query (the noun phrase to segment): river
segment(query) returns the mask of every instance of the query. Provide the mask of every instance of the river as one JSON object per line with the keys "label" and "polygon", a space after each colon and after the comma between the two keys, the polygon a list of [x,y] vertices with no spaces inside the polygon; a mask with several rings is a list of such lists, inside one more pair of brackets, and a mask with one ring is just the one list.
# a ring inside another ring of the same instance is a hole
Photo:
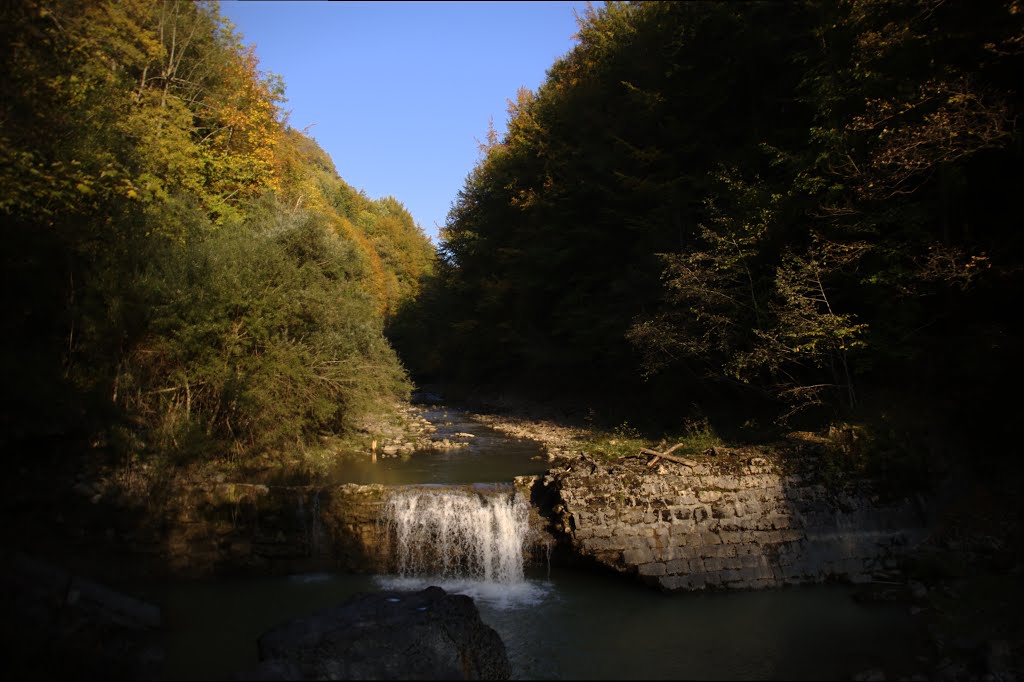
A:
{"label": "river", "polygon": [[[851,586],[821,585],[751,592],[691,593],[663,594],[633,582],[630,578],[550,566],[519,568],[495,576],[481,569],[468,576],[431,574],[427,568],[413,566],[403,575],[311,574],[277,578],[165,584],[147,597],[163,606],[165,620],[163,676],[170,679],[226,678],[256,666],[256,640],[262,632],[285,620],[335,605],[357,592],[384,589],[419,589],[434,584],[475,598],[483,620],[496,629],[505,642],[516,679],[846,679],[869,668],[912,669],[915,662],[906,660],[917,631],[906,605],[857,603]],[[445,495],[443,485],[509,481],[515,475],[539,473],[547,469],[540,444],[510,438],[471,420],[460,410],[438,408],[425,415],[439,425],[438,438],[461,432],[474,433],[470,446],[450,450],[418,452],[409,457],[338,465],[333,482],[424,484],[431,495]],[[464,549],[476,542],[507,543],[519,530],[498,538],[486,520],[487,532],[464,529],[455,543]],[[420,519],[443,512],[452,515],[452,506],[420,504]]]}

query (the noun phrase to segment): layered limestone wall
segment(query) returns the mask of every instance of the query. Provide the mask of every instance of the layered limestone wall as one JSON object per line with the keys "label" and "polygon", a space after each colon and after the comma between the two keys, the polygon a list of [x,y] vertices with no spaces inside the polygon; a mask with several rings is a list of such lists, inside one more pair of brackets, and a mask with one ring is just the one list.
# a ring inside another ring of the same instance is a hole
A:
{"label": "layered limestone wall", "polygon": [[163,554],[170,572],[177,574],[205,575],[217,573],[284,573],[314,570],[334,570],[352,572],[370,572],[384,569],[390,554],[386,529],[379,522],[387,488],[380,485],[344,485],[325,487],[295,486],[273,486],[225,483],[193,489],[173,500],[167,512],[167,531],[153,551]]}
{"label": "layered limestone wall", "polygon": [[[404,518],[396,519],[388,510],[389,497],[404,487],[348,484],[333,486],[274,486],[226,483],[194,488],[174,500],[166,513],[166,532],[151,550],[162,555],[169,571],[175,575],[251,574],[280,574],[325,570],[355,573],[382,573],[401,569],[402,557],[409,558],[410,548],[395,545],[403,536],[407,542],[422,542],[442,526],[448,527],[453,552],[464,551],[478,541],[490,542],[495,561],[499,560],[502,537],[489,527],[474,538],[472,523],[486,523],[493,515],[473,513],[472,503],[495,492],[506,496],[512,489],[496,490],[494,486],[453,486],[454,499],[471,502],[466,518],[450,518],[462,508],[458,505],[433,504],[418,498],[406,505]],[[433,555],[432,549],[412,549],[417,561]],[[429,487],[423,490],[431,498],[448,488]],[[407,528],[418,519],[427,522],[421,527]],[[514,510],[500,508],[511,516]]]}
{"label": "layered limestone wall", "polygon": [[920,501],[907,499],[884,502],[866,481],[849,482],[838,495],[814,480],[814,461],[792,458],[783,464],[754,456],[727,464],[701,463],[691,467],[666,461],[651,470],[638,461],[607,467],[587,458],[570,461],[541,477],[524,477],[517,481],[547,513],[550,533],[578,555],[620,572],[632,574],[665,590],[699,590],[707,588],[751,589],[836,579],[862,581],[896,566],[896,557],[923,537],[926,519]]}
{"label": "layered limestone wall", "polygon": [[[897,557],[925,536],[923,505],[914,499],[883,501],[866,481],[824,485],[814,475],[815,461],[793,457],[783,462],[757,457],[687,466],[666,461],[652,469],[635,460],[608,467],[585,457],[562,462],[543,476],[518,478],[516,484],[531,503],[527,560],[560,562],[593,561],[666,590],[747,589],[838,579],[861,581],[896,567]],[[165,511],[163,531],[148,539],[126,533],[132,554],[148,554],[173,575],[276,574],[321,570],[379,572],[394,570],[395,536],[382,521],[390,487],[381,485],[271,486],[226,483],[195,488],[176,497]]]}

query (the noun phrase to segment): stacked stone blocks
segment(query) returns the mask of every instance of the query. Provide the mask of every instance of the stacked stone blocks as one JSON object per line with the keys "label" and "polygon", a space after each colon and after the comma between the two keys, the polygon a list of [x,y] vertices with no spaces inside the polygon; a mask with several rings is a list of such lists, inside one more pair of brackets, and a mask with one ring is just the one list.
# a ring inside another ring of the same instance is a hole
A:
{"label": "stacked stone blocks", "polygon": [[923,518],[912,500],[882,503],[865,482],[837,495],[809,476],[786,473],[779,465],[755,456],[740,469],[727,470],[705,462],[692,467],[668,462],[653,471],[637,463],[608,467],[584,458],[551,471],[540,483],[557,491],[561,501],[561,528],[576,552],[618,571],[632,574],[665,590],[753,589],[836,579],[863,581],[893,564],[893,558],[923,532]]}

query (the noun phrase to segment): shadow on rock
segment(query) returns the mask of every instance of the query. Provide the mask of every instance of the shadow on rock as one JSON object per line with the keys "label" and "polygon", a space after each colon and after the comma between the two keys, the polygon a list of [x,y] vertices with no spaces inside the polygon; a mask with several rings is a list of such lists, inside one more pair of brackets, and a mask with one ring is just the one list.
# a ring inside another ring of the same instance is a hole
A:
{"label": "shadow on rock", "polygon": [[260,665],[240,675],[240,679],[285,680],[333,679],[365,680],[400,679],[504,680],[510,678],[511,670],[504,644],[497,632],[483,622],[472,598],[461,595],[451,595],[438,587],[430,587],[418,592],[390,591],[358,594],[341,605],[281,624],[264,633],[258,640]]}
{"label": "shadow on rock", "polygon": [[156,634],[161,626],[161,614],[157,607],[80,576],[74,575],[57,566],[17,552],[11,554],[5,551],[0,554],[0,580],[9,591],[0,625],[0,636],[7,648],[5,667],[11,679],[91,679],[124,680],[154,679],[163,654],[156,642]]}

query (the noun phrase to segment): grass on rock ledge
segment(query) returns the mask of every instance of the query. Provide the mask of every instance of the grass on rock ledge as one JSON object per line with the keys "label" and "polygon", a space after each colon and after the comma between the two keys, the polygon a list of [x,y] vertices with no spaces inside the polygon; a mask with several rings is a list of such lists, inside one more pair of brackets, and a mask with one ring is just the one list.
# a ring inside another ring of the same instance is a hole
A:
{"label": "grass on rock ledge", "polygon": [[691,456],[701,454],[712,448],[720,448],[725,446],[725,442],[713,429],[707,419],[687,421],[679,432],[664,433],[659,437],[647,437],[626,421],[609,431],[595,429],[580,444],[580,449],[600,461],[613,462],[636,455],[644,448],[660,451],[664,451],[680,443],[684,445],[673,452],[681,456]]}

